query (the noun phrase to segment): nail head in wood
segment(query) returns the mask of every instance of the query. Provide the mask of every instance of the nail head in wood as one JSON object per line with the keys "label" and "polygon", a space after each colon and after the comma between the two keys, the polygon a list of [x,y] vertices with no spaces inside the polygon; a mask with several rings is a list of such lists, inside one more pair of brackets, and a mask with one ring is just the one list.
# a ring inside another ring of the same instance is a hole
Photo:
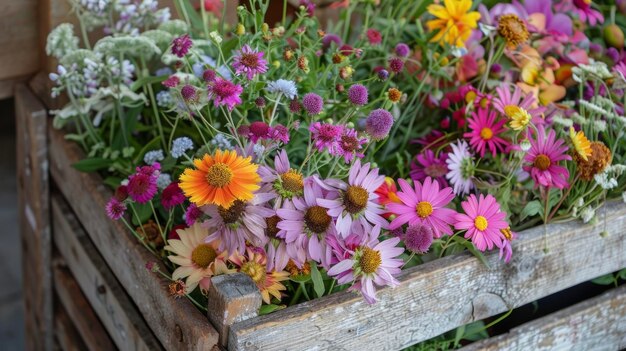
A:
{"label": "nail head in wood", "polygon": [[228,334],[230,326],[235,323],[241,321],[257,316],[262,302],[262,297],[255,283],[250,277],[243,273],[234,273],[236,274],[221,275],[212,278],[208,294],[208,317],[210,321],[220,334],[220,346],[226,347],[228,339]]}

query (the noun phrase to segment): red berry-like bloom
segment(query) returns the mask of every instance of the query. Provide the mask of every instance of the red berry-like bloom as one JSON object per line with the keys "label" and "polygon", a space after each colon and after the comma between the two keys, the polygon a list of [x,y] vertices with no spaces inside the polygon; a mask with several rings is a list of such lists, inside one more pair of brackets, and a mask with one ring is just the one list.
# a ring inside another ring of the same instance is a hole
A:
{"label": "red berry-like bloom", "polygon": [[180,58],[184,57],[192,46],[193,44],[191,38],[186,34],[182,36],[174,39],[172,43],[172,47],[171,50],[173,54]]}
{"label": "red berry-like bloom", "polygon": [[388,63],[389,63],[389,68],[392,72],[396,73],[400,73],[403,69],[404,67],[404,63],[402,59],[395,57],[396,58],[391,58]]}
{"label": "red berry-like bloom", "polygon": [[184,202],[186,198],[185,197],[177,182],[172,182],[164,189],[161,195],[161,203],[164,208],[168,211]]}
{"label": "red berry-like bloom", "polygon": [[114,220],[119,220],[124,214],[127,208],[125,204],[119,201],[118,201],[115,197],[110,199],[105,208],[108,217]]}
{"label": "red berry-like bloom", "polygon": [[381,43],[382,41],[382,36],[380,32],[374,29],[368,29],[366,33],[368,40],[371,45],[377,45]]}
{"label": "red berry-like bloom", "polygon": [[197,97],[196,88],[190,85],[185,85],[181,90],[181,94],[184,100],[186,101],[195,100]]}
{"label": "red berry-like bloom", "polygon": [[216,77],[216,73],[214,70],[210,69],[206,69],[203,73],[203,78],[205,82],[212,82],[214,81]]}
{"label": "red berry-like bloom", "polygon": [[173,75],[162,82],[162,85],[169,88],[173,88],[177,86],[180,82],[179,78]]}
{"label": "red berry-like bloom", "polygon": [[252,142],[255,143],[260,139],[264,139],[268,138],[269,133],[270,129],[269,125],[264,122],[260,121],[256,121],[251,123],[249,128],[250,132],[250,137]]}

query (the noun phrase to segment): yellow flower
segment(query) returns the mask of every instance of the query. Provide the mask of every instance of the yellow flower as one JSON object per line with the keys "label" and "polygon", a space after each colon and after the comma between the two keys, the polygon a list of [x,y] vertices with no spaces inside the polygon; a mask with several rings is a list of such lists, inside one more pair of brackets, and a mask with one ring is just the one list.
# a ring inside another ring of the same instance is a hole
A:
{"label": "yellow flower", "polygon": [[437,34],[431,39],[431,42],[438,42],[442,45],[445,43],[458,47],[465,47],[465,43],[471,35],[472,29],[477,28],[477,22],[480,18],[480,14],[476,11],[468,12],[472,5],[472,0],[444,0],[444,6],[436,4],[428,5],[427,11],[438,19],[429,20],[426,24],[430,31],[439,30]]}
{"label": "yellow flower", "polygon": [[529,112],[525,110],[525,109],[515,105],[507,105],[504,109],[506,116],[511,118],[510,127],[515,130],[522,130],[529,124],[532,119],[532,117]]}
{"label": "yellow flower", "polygon": [[180,178],[180,187],[189,199],[198,206],[213,204],[227,208],[236,200],[252,200],[254,191],[260,188],[259,183],[261,179],[257,172],[258,165],[251,163],[251,157],[243,158],[234,151],[225,151],[217,150],[213,156],[207,154],[201,159],[194,159],[195,169],[189,168],[184,171]]}
{"label": "yellow flower", "polygon": [[245,255],[234,253],[230,258],[232,263],[239,267],[239,271],[246,274],[255,282],[261,293],[263,301],[267,304],[271,304],[271,298],[273,297],[280,301],[282,296],[281,292],[287,289],[281,282],[289,279],[289,272],[283,271],[267,271],[267,257],[264,252],[259,252],[247,247]]}
{"label": "yellow flower", "polygon": [[575,130],[573,127],[570,127],[569,133],[571,138],[574,150],[578,153],[583,160],[587,161],[588,157],[592,155],[592,149],[590,141],[587,139],[582,130],[577,132]]}

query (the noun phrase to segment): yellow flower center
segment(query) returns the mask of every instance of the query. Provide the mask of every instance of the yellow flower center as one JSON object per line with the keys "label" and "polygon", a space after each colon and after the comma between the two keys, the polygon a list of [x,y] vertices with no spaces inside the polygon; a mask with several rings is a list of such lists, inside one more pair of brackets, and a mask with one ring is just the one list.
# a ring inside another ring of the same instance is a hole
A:
{"label": "yellow flower center", "polygon": [[431,202],[422,201],[418,203],[416,207],[416,211],[419,217],[424,218],[428,217],[433,212],[433,208]]}
{"label": "yellow flower center", "polygon": [[283,188],[288,191],[294,193],[303,191],[303,178],[302,174],[295,170],[291,169],[290,170],[280,175],[282,182]]}
{"label": "yellow flower center", "polygon": [[238,221],[245,210],[246,206],[246,202],[239,200],[235,200],[232,205],[228,208],[221,206],[218,207],[218,212],[222,218],[225,224],[232,224]]}
{"label": "yellow flower center", "polygon": [[258,284],[263,285],[265,281],[266,277],[266,270],[264,266],[256,262],[250,261],[252,262],[247,262],[242,265],[240,270],[244,273],[251,277],[254,282]]}
{"label": "yellow flower center", "polygon": [[487,107],[489,103],[489,99],[488,99],[484,97],[482,98],[481,98],[480,102],[480,106],[483,108],[487,108]]}
{"label": "yellow flower center", "polygon": [[476,99],[477,95],[475,91],[470,90],[470,91],[466,93],[465,98],[466,103],[470,104],[471,103]]}
{"label": "yellow flower center", "polygon": [[480,215],[476,217],[474,222],[475,226],[478,230],[482,231],[486,230],[488,226],[488,222],[486,218],[484,216],[480,216]]}
{"label": "yellow flower center", "polygon": [[229,166],[223,163],[216,163],[210,166],[206,174],[206,178],[208,183],[212,186],[218,188],[222,188],[228,185],[231,181],[233,177],[233,173]]}
{"label": "yellow flower center", "polygon": [[502,233],[506,240],[511,241],[512,239],[512,233],[510,227],[508,227],[504,229],[500,229],[501,234]]}
{"label": "yellow flower center", "polygon": [[214,261],[217,256],[217,254],[214,248],[208,244],[201,244],[195,248],[192,252],[191,259],[194,264],[202,269],[206,269],[210,264],[214,262]]}
{"label": "yellow flower center", "polygon": [[506,116],[511,119],[511,124],[510,122],[511,127],[515,130],[520,130],[526,127],[530,122],[532,118],[528,111],[520,107],[513,105],[508,105],[504,108]]}
{"label": "yellow flower center", "polygon": [[523,43],[527,41],[529,37],[529,33],[527,29],[526,24],[514,14],[507,14],[499,17],[498,32],[506,41],[510,48],[514,48]]}
{"label": "yellow flower center", "polygon": [[327,214],[327,209],[316,205],[308,208],[304,216],[304,221],[308,229],[315,233],[319,234],[324,233],[333,219]]}
{"label": "yellow flower center", "polygon": [[391,102],[399,102],[402,96],[402,92],[399,90],[395,88],[390,88],[388,91],[388,97]]}
{"label": "yellow flower center", "polygon": [[493,136],[493,132],[491,128],[486,127],[481,129],[480,135],[483,140],[490,140]]}
{"label": "yellow flower center", "polygon": [[381,255],[379,251],[372,249],[368,247],[362,247],[362,254],[359,261],[359,265],[363,273],[370,274],[376,272],[377,268],[381,265],[382,261]]}
{"label": "yellow flower center", "polygon": [[535,159],[533,163],[534,167],[538,168],[539,170],[544,171],[548,169],[550,167],[551,163],[550,159],[547,155],[543,154],[539,154]]}
{"label": "yellow flower center", "polygon": [[514,105],[506,105],[504,108],[505,115],[509,118],[514,118],[512,117],[522,109],[518,106]]}
{"label": "yellow flower center", "polygon": [[360,186],[349,186],[345,193],[344,198],[344,204],[347,211],[352,214],[356,214],[362,211],[366,207],[369,197],[368,191]]}

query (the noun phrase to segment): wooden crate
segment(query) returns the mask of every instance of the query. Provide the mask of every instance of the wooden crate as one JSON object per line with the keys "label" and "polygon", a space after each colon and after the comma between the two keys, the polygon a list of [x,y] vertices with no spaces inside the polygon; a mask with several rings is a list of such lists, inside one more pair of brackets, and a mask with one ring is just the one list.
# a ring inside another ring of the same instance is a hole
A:
{"label": "wooden crate", "polygon": [[[70,166],[84,156],[78,145],[64,140],[63,132],[39,126],[45,122],[45,110],[26,88],[21,87],[18,110],[25,122],[20,131],[28,136],[22,152],[37,161],[23,162],[20,183],[22,206],[39,201],[39,205],[23,212],[24,221],[36,223],[25,228],[24,240],[29,242],[24,262],[29,262],[30,275],[43,274],[47,278],[25,288],[45,297],[58,277],[45,269],[51,266],[50,242],[56,243],[60,255],[114,344],[121,349],[209,350],[223,347],[229,350],[355,350],[367,348],[386,350],[398,350],[468,323],[486,318],[520,306],[588,280],[626,267],[626,204],[614,202],[599,210],[600,221],[594,225],[582,225],[577,221],[538,227],[519,233],[520,239],[514,242],[514,259],[508,264],[501,263],[496,253],[487,254],[488,267],[469,253],[453,255],[406,270],[400,275],[401,285],[395,289],[381,289],[378,304],[369,306],[361,297],[349,292],[342,292],[287,308],[265,316],[256,316],[261,297],[251,280],[242,274],[215,277],[210,291],[209,316],[202,315],[187,299],[174,299],[166,292],[167,281],[143,267],[153,258],[120,223],[109,220],[102,208],[112,194],[98,175],[81,173]],[[603,313],[593,321],[618,335],[625,322],[623,308],[603,308],[623,300],[623,288],[558,313],[556,319],[571,318],[596,308]],[[547,334],[554,323],[538,321],[529,328],[523,326],[493,340],[521,338],[524,333]],[[51,325],[56,319],[52,308],[44,304],[43,309],[29,308],[27,299],[27,312]],[[36,339],[36,349],[46,349],[39,329],[29,328],[29,338]],[[58,189],[59,194],[48,195],[47,164],[51,178]],[[623,345],[623,338],[605,338],[612,346]],[[571,341],[585,346],[585,337]],[[40,240],[30,244],[34,231]],[[31,192],[31,184],[45,191]],[[46,221],[49,207],[52,227]],[[617,329],[610,329],[609,323],[616,324]],[[25,279],[26,284],[33,284],[33,279]]]}

